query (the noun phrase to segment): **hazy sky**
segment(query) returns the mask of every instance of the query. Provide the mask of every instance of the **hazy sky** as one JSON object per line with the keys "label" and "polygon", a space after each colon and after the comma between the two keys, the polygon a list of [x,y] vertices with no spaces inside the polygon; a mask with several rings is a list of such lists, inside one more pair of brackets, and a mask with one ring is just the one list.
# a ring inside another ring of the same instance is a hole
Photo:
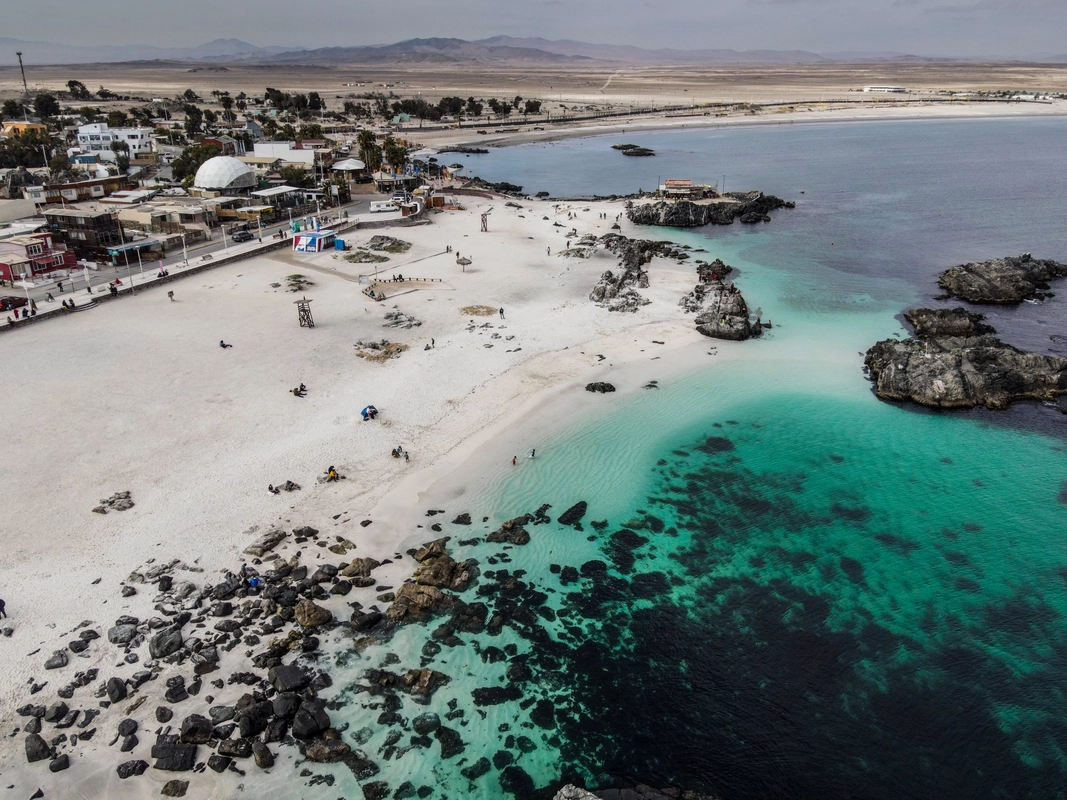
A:
{"label": "hazy sky", "polygon": [[326,46],[383,43],[416,37],[449,36],[472,39],[501,34],[575,39],[650,47],[768,49],[800,49],[820,52],[891,50],[927,55],[1029,57],[1067,52],[1067,0],[390,0],[140,0],[93,0],[87,3],[64,0],[0,0],[4,37],[81,44],[151,43],[166,46],[192,46],[217,38],[238,38],[259,45]]}

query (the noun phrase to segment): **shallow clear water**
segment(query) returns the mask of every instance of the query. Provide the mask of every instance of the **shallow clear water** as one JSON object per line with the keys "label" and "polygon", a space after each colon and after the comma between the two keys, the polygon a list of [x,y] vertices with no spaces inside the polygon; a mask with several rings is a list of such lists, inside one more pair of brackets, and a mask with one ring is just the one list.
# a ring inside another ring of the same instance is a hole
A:
{"label": "shallow clear water", "polygon": [[[1067,206],[1067,121],[1012,121],[815,126],[645,134],[510,148],[466,160],[474,173],[564,195],[622,192],[653,184],[649,168],[714,182],[727,163],[728,188],[759,188],[799,202],[767,226],[645,232],[701,247],[735,266],[748,303],[777,324],[768,338],[748,343],[708,343],[748,354],[663,383],[661,389],[616,397],[604,412],[565,419],[538,445],[538,459],[463,475],[464,496],[446,517],[469,511],[475,526],[444,525],[457,558],[476,557],[487,574],[463,599],[482,602],[507,623],[435,652],[422,650],[436,622],[402,629],[386,648],[371,648],[353,666],[379,665],[387,648],[408,668],[424,662],[453,678],[430,703],[465,740],[464,753],[442,761],[438,744],[401,753],[382,749],[387,733],[358,702],[337,713],[374,730],[364,748],[393,789],[406,779],[439,797],[520,795],[568,776],[599,786],[631,781],[717,792],[725,798],[1064,797],[1067,783],[1067,418],[1033,404],[1004,413],[929,413],[878,402],[861,374],[862,351],[879,338],[904,333],[897,315],[934,294],[937,272],[955,263],[1023,251],[1067,261],[1067,232],[1050,218]],[[1051,333],[1067,333],[1060,297],[1048,303],[989,314],[1007,341],[1045,351]],[[580,499],[590,504],[580,531],[552,523],[528,526],[532,542],[519,548],[472,542],[508,519],[550,502],[552,518]],[[509,686],[504,670],[518,662],[531,670],[517,697],[497,705],[474,707],[472,689]],[[655,148],[656,159],[626,159],[608,147],[624,139]],[[487,773],[471,779],[460,774],[483,756],[494,761]],[[404,720],[425,710],[403,697]]]}

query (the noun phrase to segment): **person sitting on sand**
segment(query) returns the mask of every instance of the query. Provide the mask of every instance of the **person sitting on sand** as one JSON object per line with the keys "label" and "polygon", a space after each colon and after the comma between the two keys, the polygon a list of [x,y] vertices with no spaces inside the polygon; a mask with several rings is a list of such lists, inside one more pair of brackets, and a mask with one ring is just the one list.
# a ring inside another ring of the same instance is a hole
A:
{"label": "person sitting on sand", "polygon": [[231,348],[233,344],[227,344],[222,340],[220,340],[219,344],[220,348],[226,349],[227,348]]}
{"label": "person sitting on sand", "polygon": [[274,495],[278,494],[280,491],[279,489],[273,486],[273,484],[269,484],[268,487],[268,492]]}
{"label": "person sitting on sand", "polygon": [[54,297],[50,292],[48,293],[47,294],[46,301],[49,302],[54,302]]}
{"label": "person sitting on sand", "polygon": [[330,466],[326,472],[327,476],[327,482],[331,482],[338,481],[340,476],[335,469],[334,466]]}
{"label": "person sitting on sand", "polygon": [[290,492],[295,490],[299,490],[302,488],[297,484],[290,480],[286,480],[285,484],[282,487],[285,491]]}
{"label": "person sitting on sand", "polygon": [[305,393],[306,393],[306,386],[302,383],[300,383],[299,387],[298,387],[300,392]]}
{"label": "person sitting on sand", "polygon": [[293,395],[297,397],[303,397],[306,395],[306,391],[301,389],[302,388],[298,387],[290,390]]}
{"label": "person sitting on sand", "polygon": [[391,452],[391,456],[394,458],[398,458],[401,456],[395,447]]}

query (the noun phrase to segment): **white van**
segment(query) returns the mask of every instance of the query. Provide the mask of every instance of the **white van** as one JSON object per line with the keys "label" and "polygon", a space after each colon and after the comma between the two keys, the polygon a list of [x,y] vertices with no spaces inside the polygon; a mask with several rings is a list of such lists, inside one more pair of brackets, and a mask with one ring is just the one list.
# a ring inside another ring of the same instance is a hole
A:
{"label": "white van", "polygon": [[397,207],[392,201],[371,201],[369,209],[370,213],[385,212],[396,211]]}

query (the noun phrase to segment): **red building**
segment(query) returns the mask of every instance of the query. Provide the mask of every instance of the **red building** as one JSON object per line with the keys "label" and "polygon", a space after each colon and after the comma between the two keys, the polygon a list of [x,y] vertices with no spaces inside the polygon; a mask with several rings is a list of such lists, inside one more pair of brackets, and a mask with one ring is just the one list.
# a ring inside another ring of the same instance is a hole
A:
{"label": "red building", "polygon": [[69,270],[77,267],[77,259],[75,253],[61,244],[53,243],[52,235],[49,231],[15,236],[0,240],[0,277],[5,281],[19,280],[60,270]]}

